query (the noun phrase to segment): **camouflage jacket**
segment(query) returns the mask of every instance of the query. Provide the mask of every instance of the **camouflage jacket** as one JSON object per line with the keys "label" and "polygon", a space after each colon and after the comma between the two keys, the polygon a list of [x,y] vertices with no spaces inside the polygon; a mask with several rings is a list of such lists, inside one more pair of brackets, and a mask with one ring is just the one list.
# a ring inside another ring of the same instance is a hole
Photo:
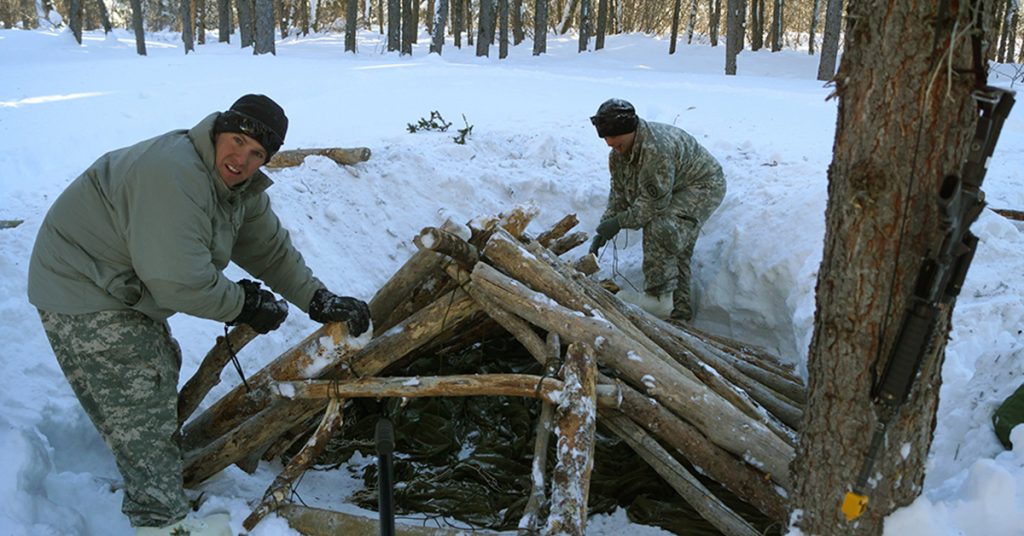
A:
{"label": "camouflage jacket", "polygon": [[74,315],[105,310],[136,309],[159,321],[177,312],[220,321],[231,321],[241,312],[244,290],[221,273],[231,260],[305,312],[314,292],[323,285],[313,275],[272,209],[266,190],[273,182],[261,171],[233,190],[226,186],[216,170],[212,129],[217,113],[208,116],[190,130],[178,130],[105,154],[70,184],[49,209],[36,239],[29,267],[28,295],[31,303],[43,310]]}
{"label": "camouflage jacket", "polygon": [[622,228],[640,229],[653,219],[671,214],[701,223],[710,215],[706,210],[698,210],[690,214],[687,207],[701,207],[706,204],[701,198],[711,196],[721,198],[725,190],[725,181],[721,166],[714,157],[689,134],[678,127],[640,119],[634,141],[629,154],[621,154],[611,151],[609,158],[611,185],[607,207],[602,220],[617,215]]}

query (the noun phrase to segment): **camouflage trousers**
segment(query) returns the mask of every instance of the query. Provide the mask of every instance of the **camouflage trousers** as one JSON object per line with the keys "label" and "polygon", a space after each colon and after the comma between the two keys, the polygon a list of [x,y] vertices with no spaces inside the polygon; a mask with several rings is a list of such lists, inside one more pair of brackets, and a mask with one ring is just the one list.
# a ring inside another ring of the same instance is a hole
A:
{"label": "camouflage trousers", "polygon": [[643,261],[642,265],[645,281],[645,292],[656,295],[673,292],[673,309],[670,318],[690,321],[693,316],[691,301],[691,261],[698,235],[703,224],[719,205],[724,197],[725,189],[723,180],[721,189],[709,193],[697,203],[686,206],[670,206],[665,217],[652,220],[643,229]]}
{"label": "camouflage trousers", "polygon": [[40,310],[39,314],[52,348],[67,379],[85,411],[112,452],[124,482],[125,494],[121,508],[133,526],[164,526],[185,516],[190,508],[183,487],[183,466],[181,449],[177,441],[177,384],[181,361],[181,352],[166,323],[156,321],[137,311],[107,311],[76,315],[60,314]]}

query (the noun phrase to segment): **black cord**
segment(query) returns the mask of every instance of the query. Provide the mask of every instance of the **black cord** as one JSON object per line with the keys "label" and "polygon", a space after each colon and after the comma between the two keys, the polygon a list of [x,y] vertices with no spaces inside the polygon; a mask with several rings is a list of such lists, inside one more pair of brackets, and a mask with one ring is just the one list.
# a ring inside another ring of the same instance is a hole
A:
{"label": "black cord", "polygon": [[245,387],[247,392],[251,392],[251,388],[247,381],[237,356],[232,346],[228,331],[228,327],[225,323],[224,328],[224,339],[227,350],[231,357],[231,360]]}

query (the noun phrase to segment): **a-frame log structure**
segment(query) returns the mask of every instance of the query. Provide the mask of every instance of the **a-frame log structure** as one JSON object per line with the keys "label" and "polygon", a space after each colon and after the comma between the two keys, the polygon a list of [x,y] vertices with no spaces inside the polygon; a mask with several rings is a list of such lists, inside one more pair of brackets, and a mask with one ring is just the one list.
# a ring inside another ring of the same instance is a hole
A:
{"label": "a-frame log structure", "polygon": [[[233,463],[251,471],[261,459],[273,459],[302,438],[309,438],[255,505],[244,526],[251,530],[269,512],[300,513],[307,528],[312,519],[340,519],[287,504],[292,485],[317,457],[343,421],[344,400],[357,397],[516,396],[539,398],[543,405],[537,431],[532,490],[519,527],[529,533],[583,535],[586,522],[586,502],[597,424],[622,438],[698,512],[724,534],[754,536],[759,533],[706,488],[693,473],[693,467],[772,519],[784,522],[790,481],[789,472],[804,401],[804,385],[792,369],[762,350],[662,321],[622,302],[591,277],[598,267],[592,255],[571,264],[558,256],[586,241],[585,233],[569,233],[578,222],[570,215],[536,238],[524,232],[536,213],[518,208],[509,214],[470,223],[425,229],[413,240],[419,248],[369,302],[374,333],[350,338],[343,323],[322,326],[200,414],[190,415],[217,380],[227,358],[221,338],[183,391],[179,405],[186,461],[185,484],[193,487]],[[507,331],[539,362],[556,374],[542,377],[516,374],[402,378],[387,376],[387,368],[437,348],[471,344],[481,333]],[[255,335],[243,325],[227,335],[235,352]],[[549,478],[543,470],[552,432],[557,443],[555,471]],[[551,512],[546,521],[538,518],[542,510]]]}

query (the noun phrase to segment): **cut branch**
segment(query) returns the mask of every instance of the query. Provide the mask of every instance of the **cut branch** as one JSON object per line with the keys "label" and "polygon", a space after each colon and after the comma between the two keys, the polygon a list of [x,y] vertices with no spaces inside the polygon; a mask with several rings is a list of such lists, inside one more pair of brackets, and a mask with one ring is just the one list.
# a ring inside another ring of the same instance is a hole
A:
{"label": "cut branch", "polygon": [[370,158],[371,152],[369,148],[363,147],[355,148],[319,148],[286,150],[277,152],[264,167],[272,169],[297,166],[302,164],[306,157],[313,155],[326,157],[341,165],[351,165],[366,161]]}

